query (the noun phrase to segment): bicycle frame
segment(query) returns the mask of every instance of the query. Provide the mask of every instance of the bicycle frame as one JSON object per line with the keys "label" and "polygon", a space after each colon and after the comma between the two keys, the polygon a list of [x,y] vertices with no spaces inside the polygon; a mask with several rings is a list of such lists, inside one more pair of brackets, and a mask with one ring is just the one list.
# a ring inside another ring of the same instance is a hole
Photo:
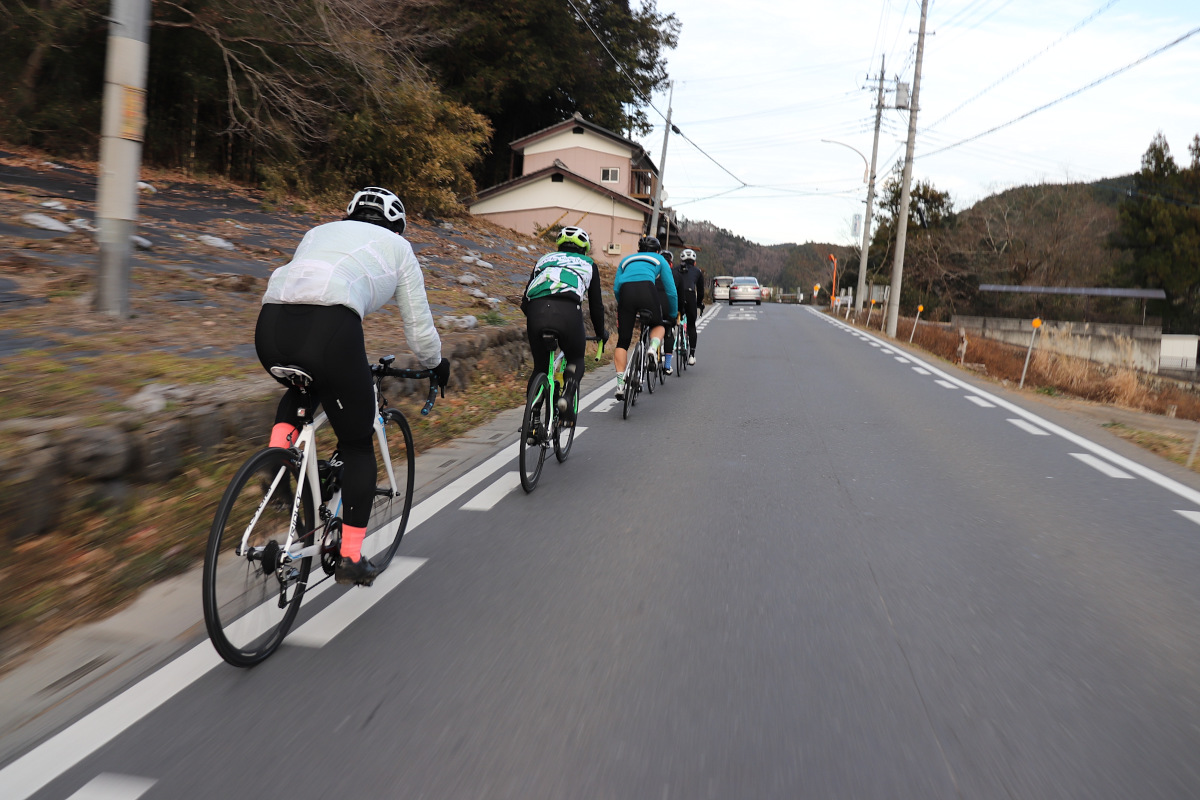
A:
{"label": "bicycle frame", "polygon": [[[300,457],[300,471],[311,497],[321,498],[320,479],[315,453],[317,432],[327,420],[327,415],[322,411],[313,419],[306,419],[299,435],[292,448]],[[303,492],[298,490],[295,494],[286,542],[281,548],[280,568],[294,561],[319,555],[323,543],[315,540],[313,544],[293,551]],[[387,443],[382,414],[379,410],[379,388],[377,383],[374,387],[376,411],[374,429],[388,481],[390,496],[395,497],[399,492]],[[248,539],[262,512],[270,501],[283,477],[285,468],[281,467],[266,495],[247,526],[236,554],[240,556],[246,554]],[[328,501],[321,501],[317,510],[319,522],[314,529],[327,526],[340,513],[342,493],[340,487]]]}

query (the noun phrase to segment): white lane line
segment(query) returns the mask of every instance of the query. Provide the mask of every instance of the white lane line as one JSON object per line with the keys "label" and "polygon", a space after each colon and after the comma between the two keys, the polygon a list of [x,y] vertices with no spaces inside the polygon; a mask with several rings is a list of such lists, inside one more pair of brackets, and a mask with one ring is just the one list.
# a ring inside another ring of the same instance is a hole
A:
{"label": "white lane line", "polygon": [[593,413],[603,413],[608,411],[620,402],[610,396],[602,401],[589,411]]}
{"label": "white lane line", "polygon": [[996,406],[980,397],[973,395],[966,395],[964,398],[982,408],[993,408]]}
{"label": "white lane line", "polygon": [[1070,453],[1071,456],[1077,459],[1099,471],[1111,478],[1128,479],[1132,479],[1133,476],[1100,459],[1095,456],[1090,454],[1074,453]]}
{"label": "white lane line", "polygon": [[462,506],[461,510],[472,511],[489,511],[510,492],[520,485],[520,472],[512,471],[503,474],[487,487]]}
{"label": "white lane line", "polygon": [[[25,800],[53,780],[82,761],[223,662],[210,643],[205,640],[16,760],[0,769],[0,786],[4,789],[3,800]],[[411,512],[407,535],[500,468],[510,464],[517,457],[518,443],[513,443],[417,505]],[[601,397],[615,385],[615,378],[581,400],[581,410]],[[312,597],[335,585],[330,580],[310,589],[307,594]],[[382,588],[390,569],[376,582]],[[365,552],[372,552],[379,547],[365,544]],[[370,593],[355,589],[347,594]],[[375,592],[380,600],[386,591]]]}
{"label": "white lane line", "polygon": [[1177,513],[1195,523],[1200,525],[1200,512],[1188,510],[1176,510]]}
{"label": "white lane line", "polygon": [[903,357],[899,356],[895,356],[895,360],[900,363],[910,363],[908,358]]}
{"label": "white lane line", "polygon": [[882,347],[880,351],[886,354],[894,354],[896,351],[886,347]]}
{"label": "white lane line", "polygon": [[1033,435],[1044,436],[1051,435],[1041,428],[1021,419],[1009,418],[1007,421],[1024,431]]}
{"label": "white lane line", "polygon": [[156,783],[156,779],[110,773],[102,773],[71,795],[67,800],[135,800],[140,797]]}
{"label": "white lane line", "polygon": [[934,381],[939,385],[945,388],[951,389],[955,389],[959,388],[956,384],[946,380],[939,379]]}
{"label": "white lane line", "polygon": [[873,347],[882,347],[879,343],[871,341],[869,341],[869,344]]}
{"label": "white lane line", "polygon": [[931,373],[927,370],[921,367],[914,366],[912,369],[915,372],[922,375],[930,375]]}
{"label": "white lane line", "polygon": [[615,372],[614,377],[592,391],[580,400],[579,411],[583,411],[587,410],[589,406],[604,398],[615,389],[616,383]]}
{"label": "white lane line", "polygon": [[348,591],[287,637],[284,641],[284,646],[297,646],[313,648],[320,648],[329,642],[426,562],[424,558],[395,557],[384,573],[375,582],[374,586]]}
{"label": "white lane line", "polygon": [[[972,392],[1002,408],[1041,427],[1049,432],[1110,462],[1200,507],[1200,492],[1173,479],[1045,419],[1022,407],[973,385],[925,361],[914,357],[914,361],[949,382],[954,381],[951,385]],[[809,313],[819,315],[823,313],[808,307]]]}

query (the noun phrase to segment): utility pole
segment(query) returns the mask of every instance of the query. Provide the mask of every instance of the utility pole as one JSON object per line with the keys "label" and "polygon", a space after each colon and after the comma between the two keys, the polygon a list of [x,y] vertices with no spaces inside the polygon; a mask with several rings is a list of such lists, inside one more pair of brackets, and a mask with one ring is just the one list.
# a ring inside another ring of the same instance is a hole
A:
{"label": "utility pole", "polygon": [[100,258],[94,307],[101,313],[122,317],[129,314],[129,284],[131,245],[138,215],[137,183],[139,177],[144,131],[150,0],[112,0],[106,61],[96,215]]}
{"label": "utility pole", "polygon": [[[673,80],[670,84],[669,99],[664,134],[662,153],[660,161],[658,179],[655,186],[652,217],[648,236],[657,236],[658,224],[661,208],[661,197],[663,180],[665,173],[665,167],[669,135],[672,129],[671,121],[673,97]],[[667,243],[663,242],[664,249]]]}
{"label": "utility pole", "polygon": [[911,199],[910,189],[920,91],[921,72],[928,6],[929,0],[922,0],[921,15],[916,56],[913,89],[910,107],[909,129],[902,181],[902,189],[898,214],[896,240],[896,250],[893,265],[890,292],[887,309],[886,328],[887,335],[892,338],[896,336],[907,230],[908,215]]}
{"label": "utility pole", "polygon": [[859,271],[858,275],[857,292],[855,299],[855,313],[857,322],[857,314],[862,310],[866,288],[866,277],[876,175],[876,167],[883,100],[884,66],[884,57],[881,56],[881,69],[878,88],[874,138],[870,170]]}

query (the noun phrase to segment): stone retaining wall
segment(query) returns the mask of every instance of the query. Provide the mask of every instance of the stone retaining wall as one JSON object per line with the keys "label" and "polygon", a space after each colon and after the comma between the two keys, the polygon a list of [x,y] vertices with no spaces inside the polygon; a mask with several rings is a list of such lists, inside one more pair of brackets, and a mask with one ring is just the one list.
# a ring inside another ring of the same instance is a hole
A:
{"label": "stone retaining wall", "polygon": [[[247,451],[265,445],[280,393],[280,385],[265,375],[258,379],[207,386],[170,387],[169,396],[178,407],[152,413],[133,412],[103,415],[21,419],[0,423],[0,433],[8,441],[0,458],[0,541],[16,541],[49,531],[68,507],[81,502],[121,502],[137,487],[164,482],[180,474],[186,454],[207,452],[223,443],[242,443]],[[461,391],[470,386],[482,359],[492,367],[518,373],[530,358],[523,325],[443,335],[443,352],[453,362],[448,390]],[[428,391],[426,381],[387,379],[385,395],[395,398]],[[400,356],[395,366],[418,366],[412,356]]]}

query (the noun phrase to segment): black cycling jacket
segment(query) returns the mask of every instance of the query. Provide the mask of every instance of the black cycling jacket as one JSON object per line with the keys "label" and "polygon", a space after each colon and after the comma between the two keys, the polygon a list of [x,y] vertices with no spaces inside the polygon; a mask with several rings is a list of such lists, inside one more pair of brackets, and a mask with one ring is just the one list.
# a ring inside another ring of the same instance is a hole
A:
{"label": "black cycling jacket", "polygon": [[673,269],[673,271],[677,292],[681,298],[688,292],[695,292],[697,304],[703,304],[705,293],[705,283],[703,271],[693,263],[690,267],[682,263]]}

